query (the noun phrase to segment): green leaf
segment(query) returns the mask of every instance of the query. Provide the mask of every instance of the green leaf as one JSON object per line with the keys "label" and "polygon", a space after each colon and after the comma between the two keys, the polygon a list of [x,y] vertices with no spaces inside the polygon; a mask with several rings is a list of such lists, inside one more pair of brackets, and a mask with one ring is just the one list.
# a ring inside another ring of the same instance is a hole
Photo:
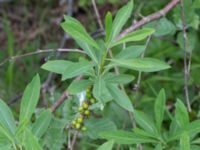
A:
{"label": "green leaf", "polygon": [[133,107],[131,101],[125,92],[121,91],[116,85],[112,84],[107,84],[108,89],[114,100],[118,105],[127,110],[131,112],[133,112]]}
{"label": "green leaf", "polygon": [[117,66],[126,68],[139,71],[148,72],[153,72],[162,70],[170,68],[171,67],[167,64],[159,60],[151,58],[136,58],[132,59],[111,59],[112,64],[108,65],[107,67]]}
{"label": "green leaf", "polygon": [[116,130],[118,131],[110,131],[104,132],[100,134],[101,137],[106,139],[109,140],[114,140],[116,143],[121,144],[133,144],[148,143],[152,143],[156,142],[156,141],[150,138],[148,138],[140,136],[135,135],[133,132],[124,131],[120,130]]}
{"label": "green leaf", "polygon": [[39,99],[40,91],[40,79],[38,73],[28,85],[26,88],[22,97],[22,100],[20,108],[20,114],[19,119],[20,123],[21,123],[26,120],[29,121],[31,117],[34,112]]}
{"label": "green leaf", "polygon": [[87,131],[84,133],[87,134],[90,138],[94,139],[98,139],[99,138],[99,134],[101,134],[103,132],[109,131],[113,131],[117,129],[116,125],[110,120],[106,118],[101,118],[103,119],[90,119],[85,121],[85,126],[87,127]]}
{"label": "green leaf", "polygon": [[162,120],[163,122],[165,108],[165,104],[166,98],[164,89],[161,89],[156,99],[154,106],[154,111],[155,115],[156,125],[159,131],[161,130]]}
{"label": "green leaf", "polygon": [[159,144],[161,143],[157,144],[154,150],[163,150],[163,148],[161,144]]}
{"label": "green leaf", "polygon": [[72,62],[64,60],[52,60],[54,61],[49,61],[44,64],[43,64],[41,68],[46,70],[52,72],[59,74],[62,74],[65,70],[67,68],[73,64]]}
{"label": "green leaf", "polygon": [[186,131],[191,135],[195,135],[199,133],[200,133],[200,120],[198,120],[200,119],[196,120],[188,124],[187,127]]}
{"label": "green leaf", "polygon": [[142,45],[136,45],[128,47],[127,48],[123,50],[118,54],[114,57],[117,59],[130,59],[139,57],[145,50],[146,46]]}
{"label": "green leaf", "polygon": [[94,49],[89,45],[83,41],[81,40],[76,40],[77,43],[86,53],[96,64],[98,64],[98,60],[97,56],[95,52],[97,51]]}
{"label": "green leaf", "polygon": [[115,141],[111,140],[107,142],[106,142],[97,148],[97,150],[112,150],[112,149],[114,142]]}
{"label": "green leaf", "polygon": [[24,146],[26,150],[42,150],[42,148],[39,143],[38,140],[29,129],[26,129],[25,133],[25,137],[26,137],[24,141]]}
{"label": "green leaf", "polygon": [[112,29],[110,36],[108,40],[108,43],[112,43],[112,42],[114,39],[120,32],[122,28],[125,24],[131,15],[133,7],[133,0],[131,0],[128,4],[121,8],[117,13],[114,19]]}
{"label": "green leaf", "polygon": [[113,42],[113,44],[109,47],[111,47],[121,44],[129,42],[138,41],[140,41],[146,38],[150,35],[154,33],[155,31],[154,29],[150,28],[143,28],[145,29],[140,29],[136,31],[129,33],[115,42]]}
{"label": "green leaf", "polygon": [[137,127],[136,127],[132,129],[134,130],[132,131],[136,134],[135,135],[146,137],[153,138],[157,138],[157,136],[148,132],[147,132],[144,130]]}
{"label": "green leaf", "polygon": [[109,38],[112,30],[112,14],[109,12],[107,12],[105,19],[105,24],[106,38],[106,42]]}
{"label": "green leaf", "polygon": [[63,146],[66,141],[67,141],[66,136],[66,132],[65,134],[64,129],[66,126],[66,120],[62,119],[53,118],[51,121],[51,122],[48,129],[47,130],[47,131],[44,136],[44,141],[43,139],[45,146],[45,148],[46,146],[48,150],[59,150],[63,149]]}
{"label": "green leaf", "polygon": [[[4,140],[8,140],[13,143],[15,139],[14,140],[14,135],[13,134],[9,134],[11,133],[0,125],[0,134],[1,138],[4,138]],[[1,144],[1,140],[0,142]]]}
{"label": "green leaf", "polygon": [[121,74],[117,75],[113,73],[108,73],[104,75],[104,79],[106,83],[119,84],[127,84],[134,80],[136,78],[132,75],[126,74]]}
{"label": "green leaf", "polygon": [[108,90],[106,86],[106,84],[103,78],[101,77],[103,76],[100,76],[96,78],[94,82],[93,93],[94,97],[98,100],[104,103],[104,104],[109,101],[112,100],[112,97]]}
{"label": "green leaf", "polygon": [[180,143],[180,149],[183,150],[190,150],[190,138],[188,134],[186,133],[188,132],[183,132],[182,136],[181,134]]}
{"label": "green leaf", "polygon": [[150,119],[150,117],[146,115],[146,114],[141,111],[134,110],[134,117],[137,124],[141,127],[147,132],[155,135],[159,135],[156,133],[158,133],[155,126],[154,122]]}
{"label": "green leaf", "polygon": [[5,104],[3,100],[0,99],[0,126],[6,130],[5,132],[8,132],[10,136],[14,135],[16,130],[16,127],[14,118],[12,113],[9,107]]}
{"label": "green leaf", "polygon": [[92,37],[90,36],[82,25],[79,21],[69,16],[65,16],[65,20],[62,24],[61,22],[61,27],[63,28],[66,33],[67,33],[76,40],[80,40],[98,49],[99,49],[99,47]]}
{"label": "green leaf", "polygon": [[189,118],[186,107],[185,106],[181,100],[177,99],[177,101],[175,105],[176,107],[175,115],[176,121],[179,126],[180,127],[184,127],[189,124]]}
{"label": "green leaf", "polygon": [[46,110],[42,112],[34,123],[32,127],[32,131],[34,135],[38,138],[41,138],[46,131],[50,123],[52,116],[51,112],[50,110]]}
{"label": "green leaf", "polygon": [[70,94],[75,94],[79,93],[83,91],[85,91],[85,90],[88,86],[92,85],[92,82],[90,80],[86,80],[82,79],[84,80],[73,80],[71,84],[69,86],[67,90]]}
{"label": "green leaf", "polygon": [[84,60],[85,61],[79,61],[81,62],[74,63],[65,69],[63,73],[62,74],[62,80],[64,80],[75,77],[76,76],[81,75],[85,73],[89,70],[93,68],[92,67],[95,65],[89,62]]}
{"label": "green leaf", "polygon": [[175,33],[176,29],[175,25],[169,20],[168,19],[164,17],[165,18],[161,18],[158,22],[155,22],[156,26],[156,32],[153,34],[156,36],[164,36],[169,34],[173,35]]}

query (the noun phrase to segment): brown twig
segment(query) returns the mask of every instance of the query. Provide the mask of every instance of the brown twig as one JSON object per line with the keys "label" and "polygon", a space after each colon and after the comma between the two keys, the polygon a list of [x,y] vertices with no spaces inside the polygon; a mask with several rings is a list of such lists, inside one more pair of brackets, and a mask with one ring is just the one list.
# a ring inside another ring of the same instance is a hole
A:
{"label": "brown twig", "polygon": [[64,91],[60,98],[51,106],[51,111],[54,112],[55,112],[58,107],[69,97],[69,95],[67,91]]}
{"label": "brown twig", "polygon": [[180,4],[181,10],[181,14],[182,26],[183,38],[183,42],[184,58],[184,86],[185,98],[188,111],[191,112],[192,110],[190,104],[189,94],[188,89],[189,71],[188,69],[187,58],[187,41],[188,41],[186,29],[186,22],[185,18],[184,7],[183,0],[181,0]]}
{"label": "brown twig", "polygon": [[179,0],[171,0],[171,2],[170,2],[162,9],[156,12],[145,17],[139,21],[135,23],[123,31],[117,38],[118,39],[135,30],[139,28],[148,23],[158,19],[164,16],[172,9],[181,1]]}

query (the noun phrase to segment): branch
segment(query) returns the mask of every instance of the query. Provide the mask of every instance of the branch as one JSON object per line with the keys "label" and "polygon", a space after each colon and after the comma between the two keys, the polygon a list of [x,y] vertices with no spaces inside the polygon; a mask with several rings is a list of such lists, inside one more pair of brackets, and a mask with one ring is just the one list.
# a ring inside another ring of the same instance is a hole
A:
{"label": "branch", "polygon": [[184,58],[184,86],[185,98],[187,106],[188,111],[191,112],[192,110],[190,104],[189,94],[188,89],[189,71],[188,69],[187,58],[187,41],[188,41],[186,29],[186,22],[185,18],[184,7],[183,0],[181,0],[180,6],[181,8],[181,14],[182,26],[183,38],[183,42]]}
{"label": "branch", "polygon": [[171,2],[170,2],[162,9],[156,12],[145,17],[139,21],[129,27],[122,32],[117,38],[118,39],[119,39],[129,33],[139,28],[148,23],[158,19],[164,16],[177,5],[180,1],[181,0],[171,0]]}
{"label": "branch", "polygon": [[54,112],[55,112],[58,107],[65,101],[65,99],[69,97],[69,93],[68,95],[67,91],[63,92],[63,93],[59,99],[51,106],[51,111]]}
{"label": "branch", "polygon": [[10,61],[25,57],[38,54],[42,53],[57,52],[76,52],[85,54],[85,52],[81,50],[77,49],[65,49],[59,48],[57,49],[50,49],[42,50],[38,49],[38,50],[33,52],[27,53],[20,55],[13,56],[11,57],[6,59],[0,63],[0,67],[1,66]]}

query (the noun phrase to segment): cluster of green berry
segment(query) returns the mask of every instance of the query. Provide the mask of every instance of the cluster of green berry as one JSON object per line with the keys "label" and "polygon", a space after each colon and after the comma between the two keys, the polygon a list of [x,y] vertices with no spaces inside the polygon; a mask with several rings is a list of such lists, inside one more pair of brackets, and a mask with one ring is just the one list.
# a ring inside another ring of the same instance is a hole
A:
{"label": "cluster of green berry", "polygon": [[71,126],[73,128],[77,130],[86,131],[87,129],[84,125],[84,119],[89,118],[91,111],[90,113],[89,106],[91,105],[95,103],[96,103],[96,99],[92,96],[91,91],[91,87],[90,87],[86,89],[86,99],[79,108],[78,111],[79,109],[79,115],[77,116],[80,116],[76,118],[72,121]]}

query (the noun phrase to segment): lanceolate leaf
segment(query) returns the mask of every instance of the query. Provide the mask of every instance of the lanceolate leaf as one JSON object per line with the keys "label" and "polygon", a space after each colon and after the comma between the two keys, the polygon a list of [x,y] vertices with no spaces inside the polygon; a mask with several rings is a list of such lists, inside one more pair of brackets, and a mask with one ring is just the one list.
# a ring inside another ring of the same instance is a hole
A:
{"label": "lanceolate leaf", "polygon": [[176,108],[175,117],[177,122],[179,126],[180,127],[184,127],[189,124],[189,118],[186,107],[184,105],[181,100],[178,99],[176,103]]}
{"label": "lanceolate leaf", "polygon": [[69,61],[63,60],[51,60],[53,61],[49,61],[42,65],[42,69],[44,69],[55,73],[62,74],[65,70],[67,68],[73,64],[74,63]]}
{"label": "lanceolate leaf", "polygon": [[63,73],[62,74],[62,80],[64,80],[75,77],[76,76],[81,75],[88,71],[88,70],[93,69],[91,68],[95,65],[87,61],[79,61],[81,62],[74,63],[65,69]]}
{"label": "lanceolate leaf", "polygon": [[119,84],[125,84],[129,83],[135,79],[135,77],[131,75],[127,74],[121,74],[117,75],[112,73],[109,73],[105,74],[104,78],[106,83]]}
{"label": "lanceolate leaf", "polygon": [[160,131],[162,123],[164,117],[165,105],[166,98],[165,96],[165,92],[163,88],[159,93],[157,97],[154,105],[154,109],[156,124],[159,131]]}
{"label": "lanceolate leaf", "polygon": [[32,133],[29,129],[26,129],[25,132],[25,137],[26,137],[24,141],[24,146],[26,150],[42,150],[42,148],[39,143],[38,140]]}
{"label": "lanceolate leaf", "polygon": [[109,39],[112,27],[112,15],[109,11],[106,15],[105,20],[105,25],[106,37],[106,41]]}
{"label": "lanceolate leaf", "polygon": [[[0,124],[0,131],[1,137],[7,139],[5,140],[9,140],[12,144],[14,142],[14,138],[13,134],[10,134],[10,133],[7,129],[3,128]],[[0,142],[1,142],[1,141],[0,140]]]}
{"label": "lanceolate leaf", "polygon": [[108,102],[108,101],[112,100],[112,97],[108,90],[106,86],[106,84],[103,77],[101,76],[100,76],[96,78],[94,83],[93,92],[94,97],[98,100],[104,103]]}
{"label": "lanceolate leaf", "polygon": [[115,141],[111,140],[109,141],[104,143],[100,146],[99,146],[97,150],[112,150],[112,149],[114,142]]}
{"label": "lanceolate leaf", "polygon": [[12,113],[9,107],[5,104],[3,100],[0,99],[0,126],[6,130],[11,136],[15,134],[16,128],[15,121]]}
{"label": "lanceolate leaf", "polygon": [[131,102],[129,98],[126,93],[120,90],[117,86],[118,85],[111,84],[107,84],[108,89],[114,100],[118,105],[127,110],[131,112],[133,112],[133,107]]}
{"label": "lanceolate leaf", "polygon": [[108,43],[113,42],[111,41],[115,39],[114,38],[118,35],[122,28],[125,24],[131,15],[131,14],[133,7],[133,0],[131,0],[128,4],[120,9],[117,13],[114,19],[112,29],[110,36],[108,40]]}
{"label": "lanceolate leaf", "polygon": [[156,134],[158,133],[156,129],[156,127],[154,123],[149,117],[150,116],[148,116],[144,113],[140,111],[134,110],[134,117],[136,121],[137,124],[141,127],[147,132],[151,134],[157,135]]}
{"label": "lanceolate leaf", "polygon": [[186,133],[188,132],[183,132],[182,136],[181,134],[180,143],[180,149],[183,150],[190,150],[190,138],[188,134]]}
{"label": "lanceolate leaf", "polygon": [[23,95],[20,109],[20,114],[19,119],[20,123],[21,123],[26,120],[30,120],[31,117],[35,110],[35,108],[37,104],[39,99],[40,89],[40,80],[39,75],[36,75],[33,79],[28,85],[25,90]]}
{"label": "lanceolate leaf", "polygon": [[86,121],[85,120],[85,125],[87,128],[87,130],[85,134],[87,134],[90,138],[94,139],[98,139],[100,134],[103,132],[104,132],[108,131],[107,132],[116,130],[117,128],[115,124],[110,120],[106,118],[101,118],[103,119],[90,119]]}
{"label": "lanceolate leaf", "polygon": [[126,68],[135,70],[139,71],[148,72],[153,72],[162,70],[170,68],[171,67],[167,64],[159,60],[151,58],[136,58],[132,59],[111,59],[112,64],[106,67],[117,66],[118,66]]}
{"label": "lanceolate leaf", "polygon": [[130,59],[139,57],[145,50],[146,46],[142,45],[136,45],[128,47],[127,48],[123,50],[118,54],[114,57],[117,59]]}
{"label": "lanceolate leaf", "polygon": [[75,19],[69,16],[65,16],[65,20],[62,24],[61,22],[61,26],[64,30],[64,31],[74,38],[74,39],[83,41],[84,42],[98,49],[99,49],[99,47],[92,37],[87,33],[85,29],[78,20]]}
{"label": "lanceolate leaf", "polygon": [[121,144],[132,144],[147,143],[152,143],[156,142],[156,141],[150,138],[147,138],[142,136],[138,136],[136,135],[132,132],[125,131],[119,130],[115,131],[110,131],[104,132],[100,134],[102,138],[104,138],[108,140],[114,140],[116,143]]}
{"label": "lanceolate leaf", "polygon": [[151,28],[146,28],[142,29],[129,33],[117,41],[112,44],[111,47],[113,47],[113,46],[129,42],[138,41],[142,40],[149,36],[150,35],[155,32],[155,30]]}
{"label": "lanceolate leaf", "polygon": [[50,110],[47,110],[43,111],[34,123],[32,127],[32,131],[34,135],[38,138],[42,137],[42,136],[46,131],[50,123],[52,116],[51,112]]}
{"label": "lanceolate leaf", "polygon": [[78,44],[87,54],[96,64],[98,64],[98,60],[95,52],[95,49],[83,41],[81,40],[76,40],[76,41]]}

